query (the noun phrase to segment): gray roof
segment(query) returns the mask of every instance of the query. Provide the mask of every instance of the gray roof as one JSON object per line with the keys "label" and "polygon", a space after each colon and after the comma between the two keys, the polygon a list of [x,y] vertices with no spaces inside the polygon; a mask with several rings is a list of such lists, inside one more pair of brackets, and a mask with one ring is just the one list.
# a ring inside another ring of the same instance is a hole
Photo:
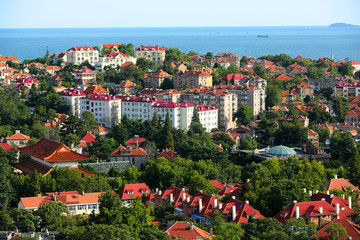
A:
{"label": "gray roof", "polygon": [[132,165],[130,161],[119,161],[117,162],[109,162],[91,163],[87,163],[81,164],[85,166],[90,166],[95,168],[97,172],[101,172],[108,173],[112,166],[116,171],[121,172],[130,168]]}
{"label": "gray roof", "polygon": [[296,155],[296,152],[292,149],[288,147],[281,145],[273,147],[266,151],[266,154],[277,156],[291,156]]}

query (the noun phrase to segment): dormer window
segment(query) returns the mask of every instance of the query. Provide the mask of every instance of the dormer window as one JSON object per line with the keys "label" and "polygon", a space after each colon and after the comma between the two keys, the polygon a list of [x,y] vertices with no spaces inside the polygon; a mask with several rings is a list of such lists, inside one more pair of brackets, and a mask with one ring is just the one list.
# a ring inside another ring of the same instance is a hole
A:
{"label": "dormer window", "polygon": [[129,191],[128,193],[129,195],[134,193]]}
{"label": "dormer window", "polygon": [[142,193],[142,194],[146,194],[147,192],[147,190],[143,190]]}

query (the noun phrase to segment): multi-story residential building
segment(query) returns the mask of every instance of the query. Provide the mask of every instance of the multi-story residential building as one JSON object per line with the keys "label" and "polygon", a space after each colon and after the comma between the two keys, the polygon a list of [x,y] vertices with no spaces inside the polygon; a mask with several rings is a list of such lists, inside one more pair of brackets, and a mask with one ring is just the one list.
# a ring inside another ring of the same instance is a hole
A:
{"label": "multi-story residential building", "polygon": [[159,89],[148,89],[146,88],[139,92],[140,97],[141,96],[146,97],[154,97],[157,99],[161,101],[168,102],[173,102],[180,103],[180,101],[181,93],[178,91],[174,89],[161,90]]}
{"label": "multi-story residential building", "polygon": [[134,183],[130,184],[126,184],[118,191],[119,196],[123,203],[123,206],[127,207],[131,207],[132,203],[137,197],[141,198],[143,195],[148,196],[150,195],[150,188],[144,183]]}
{"label": "multi-story residential building", "polygon": [[92,213],[99,214],[99,197],[103,194],[102,192],[86,193],[82,192],[80,195],[77,191],[70,191],[68,192],[61,192],[47,193],[43,196],[32,197],[28,197],[20,198],[18,205],[18,209],[27,209],[33,211],[37,210],[40,207],[46,203],[54,202],[57,203],[63,203],[68,209],[70,215],[88,215]]}
{"label": "multi-story residential building", "polygon": [[337,83],[334,88],[334,95],[335,97],[339,97],[341,96],[346,98],[350,100],[349,101],[353,100],[354,98],[360,95],[360,84],[354,84],[347,82],[339,82],[341,83]]}
{"label": "multi-story residential building", "polygon": [[75,82],[82,85],[88,84],[95,81],[95,76],[94,72],[90,69],[86,67],[81,68],[76,74],[75,78]]}
{"label": "multi-story residential building", "polygon": [[80,98],[80,107],[81,105],[80,111],[81,115],[86,111],[91,112],[95,116],[95,120],[100,124],[110,128],[114,125],[119,123],[121,119],[121,99],[110,95],[94,94],[90,94],[85,97]]}
{"label": "multi-story residential building", "polygon": [[237,55],[233,53],[227,52],[223,53],[221,53],[214,56],[214,59],[217,60],[226,60],[231,64],[233,64],[239,67],[240,65],[240,58],[241,60],[240,56]]}
{"label": "multi-story residential building", "polygon": [[59,94],[61,99],[66,100],[67,102],[70,107],[69,112],[70,113],[78,117],[82,116],[81,115],[80,106],[80,98],[81,98],[87,95],[86,94],[78,90],[74,89],[66,89],[58,93]]}
{"label": "multi-story residential building", "polygon": [[105,66],[109,66],[113,68],[116,68],[117,66],[121,67],[124,63],[129,62],[136,64],[136,58],[132,57],[120,52],[111,52],[103,57],[99,57],[99,61],[96,62],[95,67],[97,71],[105,70],[104,69]]}
{"label": "multi-story residential building", "polygon": [[352,65],[354,69],[353,68],[353,73],[360,71],[360,62],[352,61],[348,62]]}
{"label": "multi-story residential building", "polygon": [[167,77],[171,79],[172,77],[173,76],[161,70],[160,71],[155,73],[151,73],[147,74],[147,76],[143,78],[144,86],[144,87],[149,88],[160,88],[161,85],[165,78]]}
{"label": "multi-story residential building", "polygon": [[126,115],[128,118],[133,120],[140,119],[145,120],[152,119],[153,115],[152,106],[157,101],[155,98],[145,97],[129,97],[125,96],[123,97],[119,97],[122,101],[121,107],[122,113],[122,115]]}
{"label": "multi-story residential building", "polygon": [[97,63],[99,59],[99,52],[91,47],[89,46],[83,46],[79,47],[74,47],[68,50],[67,53],[66,63],[72,63],[76,65],[80,65],[82,63],[87,60],[91,65],[95,65],[96,61]]}
{"label": "multi-story residential building", "polygon": [[186,101],[192,103],[196,105],[210,105],[218,109],[218,128],[225,130],[235,127],[236,125],[233,119],[234,115],[238,109],[238,100],[236,94],[232,93],[225,89],[216,89],[204,87],[200,88],[187,89],[181,92],[181,101]]}
{"label": "multi-story residential building", "polygon": [[173,81],[173,85],[175,89],[186,88],[192,88],[204,86],[211,87],[212,85],[212,75],[202,69],[198,70],[200,71],[195,70],[191,70],[183,73],[181,72],[174,76]]}
{"label": "multi-story residential building", "polygon": [[167,48],[163,47],[155,46],[145,46],[141,45],[140,47],[136,47],[135,52],[135,58],[144,58],[155,63],[155,65],[159,66],[163,65],[164,59],[165,61],[165,56]]}
{"label": "multi-story residential building", "polygon": [[350,123],[356,126],[359,126],[360,124],[360,108],[358,107],[356,107],[354,108],[348,112],[345,116],[345,123]]}
{"label": "multi-story residential building", "polygon": [[200,122],[207,132],[211,132],[212,129],[217,128],[218,128],[218,109],[215,108],[210,105],[201,105],[196,107],[199,115]]}

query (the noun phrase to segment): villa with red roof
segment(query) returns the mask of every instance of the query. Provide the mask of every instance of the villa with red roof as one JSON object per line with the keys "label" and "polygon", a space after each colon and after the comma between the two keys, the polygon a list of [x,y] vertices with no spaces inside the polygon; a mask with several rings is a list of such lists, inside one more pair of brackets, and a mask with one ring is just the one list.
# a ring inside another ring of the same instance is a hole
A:
{"label": "villa with red roof", "polygon": [[53,66],[48,66],[44,69],[51,75],[54,75],[59,71],[61,70],[61,67],[55,65]]}
{"label": "villa with red roof", "polygon": [[191,219],[196,223],[209,224],[211,221],[212,216],[215,209],[219,209],[218,210],[222,208],[222,203],[218,203],[220,202],[213,196],[200,192],[190,198],[188,198],[186,202],[183,202],[183,214]]}
{"label": "villa with red roof", "polygon": [[20,130],[16,130],[14,134],[6,139],[6,143],[8,143],[10,145],[15,145],[19,147],[23,147],[26,146],[26,145],[30,139],[30,137],[26,135],[21,133]]}
{"label": "villa with red roof", "polygon": [[135,138],[130,138],[126,143],[127,146],[131,147],[135,147],[135,148],[139,147],[141,143],[147,141],[145,138],[140,138],[137,136],[133,137]]}
{"label": "villa with red roof", "polygon": [[99,214],[99,197],[103,194],[102,192],[84,193],[84,192],[80,194],[76,191],[71,191],[67,192],[61,192],[47,193],[43,196],[31,197],[26,197],[20,198],[18,205],[18,209],[27,209],[32,211],[36,210],[40,207],[47,203],[53,202],[58,203],[62,203],[68,208],[70,215],[75,215],[79,214],[84,215],[88,215],[92,213]]}
{"label": "villa with red roof", "polygon": [[98,85],[91,85],[93,86],[88,86],[84,91],[85,94],[102,94],[106,95],[109,94],[109,91],[106,89]]}
{"label": "villa with red roof", "polygon": [[156,193],[151,195],[150,200],[153,203],[157,206],[162,205],[167,205],[169,204],[174,206],[175,208],[175,214],[178,215],[183,215],[183,209],[182,211],[183,206],[183,202],[185,202],[191,197],[187,191],[186,192],[184,188],[182,189],[172,186],[170,186],[170,187],[162,192],[163,191],[159,190],[158,189]]}
{"label": "villa with red roof", "polygon": [[215,235],[211,234],[196,226],[192,223],[184,221],[180,221],[182,222],[176,222],[171,226],[164,231],[169,234],[169,236],[173,238],[177,238],[185,240],[204,239],[210,240],[214,239]]}
{"label": "villa with red roof", "polygon": [[95,133],[101,136],[103,136],[107,135],[110,131],[108,128],[103,127],[99,125],[95,128],[91,129],[91,132]]}
{"label": "villa with red roof", "polygon": [[131,94],[135,93],[135,89],[137,86],[138,85],[129,80],[124,80],[124,81],[117,85],[116,86],[116,91],[118,94],[129,95],[133,95]]}
{"label": "villa with red roof", "polygon": [[328,182],[327,191],[336,190],[344,191],[349,188],[350,188],[353,190],[357,190],[359,191],[360,189],[349,182],[347,179],[343,178],[338,178],[336,174],[335,177]]}
{"label": "villa with red roof", "polygon": [[88,145],[92,143],[97,142],[96,136],[95,136],[90,132],[89,132],[78,142],[78,146],[82,148],[82,153],[88,153]]}
{"label": "villa with red roof", "polygon": [[172,78],[172,75],[171,75],[166,72],[162,70],[159,71],[154,73],[149,73],[146,78],[143,79],[144,85],[144,87],[149,88],[153,88],[157,89],[160,88],[161,85],[165,79],[166,78]]}
{"label": "villa with red roof", "polygon": [[31,157],[15,165],[15,167],[25,173],[30,175],[36,170],[40,173],[45,174],[49,173],[55,166],[70,168],[77,170],[81,173],[83,173],[87,176],[95,175],[94,173],[81,168],[78,165],[79,162],[92,158],[88,155],[84,155],[77,153],[73,151],[63,143],[60,143],[50,139],[43,137],[40,141],[33,145],[27,146],[19,149],[19,151],[26,154]]}
{"label": "villa with red roof", "polygon": [[75,82],[81,85],[83,85],[88,84],[95,81],[95,76],[94,72],[90,69],[86,67],[81,68],[76,74],[75,78]]}
{"label": "villa with red roof", "polygon": [[92,65],[94,66],[97,61],[98,63],[99,57],[99,52],[90,46],[77,46],[79,47],[74,47],[66,51],[66,63],[72,63],[76,65],[79,65],[84,62],[87,61]]}
{"label": "villa with red roof", "polygon": [[342,226],[346,231],[346,235],[344,236],[340,236],[339,240],[350,240],[348,239],[355,240],[360,240],[360,226],[355,224],[350,221],[346,219],[335,219],[331,221],[326,223],[318,229],[317,233],[313,236],[312,237],[312,238],[321,239],[330,239],[331,235],[332,234],[326,230],[330,227],[330,226],[334,224],[338,224]]}
{"label": "villa with red roof", "polygon": [[162,66],[165,59],[166,52],[167,48],[158,46],[145,46],[141,45],[140,47],[136,47],[135,52],[135,58],[144,58],[155,63],[155,65],[160,66]]}
{"label": "villa with red roof", "polygon": [[130,207],[134,199],[138,197],[140,198],[144,195],[148,197],[149,196],[151,192],[149,187],[144,183],[133,183],[131,184],[126,184],[118,191],[119,196],[123,203],[123,206],[128,207]]}
{"label": "villa with red roof", "polygon": [[97,71],[104,70],[105,67],[108,66],[112,68],[117,68],[119,65],[119,67],[128,62],[132,62],[132,63],[136,64],[136,58],[128,55],[124,53],[116,51],[117,52],[111,52],[102,57],[99,57],[99,61],[96,62],[95,67]]}
{"label": "villa with red roof", "polygon": [[131,147],[125,147],[121,145],[112,153],[112,154],[110,158],[110,162],[125,161],[129,161],[140,170],[142,166],[146,166],[145,165],[148,160],[148,154],[146,150],[142,148],[138,147],[137,148]]}
{"label": "villa with red roof", "polygon": [[59,85],[63,83],[64,79],[65,78],[62,78],[60,73],[59,73],[57,74],[56,74],[49,79],[48,82],[52,84]]}
{"label": "villa with red roof", "polygon": [[249,77],[247,75],[233,74],[228,74],[221,79],[222,81],[222,85],[240,85],[240,81],[239,80]]}
{"label": "villa with red roof", "polygon": [[5,63],[9,61],[12,62],[17,63],[19,62],[17,57],[15,56],[1,56],[0,54],[0,63],[7,64]]}
{"label": "villa with red roof", "polygon": [[233,222],[237,224],[247,224],[250,217],[255,218],[264,218],[264,216],[257,210],[250,206],[248,202],[243,202],[233,198],[231,198],[223,204],[223,208],[219,209],[224,215],[225,220],[229,222]]}
{"label": "villa with red roof", "polygon": [[165,158],[169,160],[170,161],[171,161],[176,158],[181,156],[177,154],[178,153],[173,150],[169,149],[163,149],[160,153],[156,154],[156,158],[164,157]]}

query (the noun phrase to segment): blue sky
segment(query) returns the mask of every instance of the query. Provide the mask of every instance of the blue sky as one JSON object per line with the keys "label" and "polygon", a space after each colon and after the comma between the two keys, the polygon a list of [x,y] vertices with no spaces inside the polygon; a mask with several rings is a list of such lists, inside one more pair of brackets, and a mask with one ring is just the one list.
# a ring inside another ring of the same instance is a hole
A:
{"label": "blue sky", "polygon": [[302,26],[327,25],[337,22],[343,22],[360,25],[360,0],[294,0],[229,0],[225,1],[213,0],[183,0],[179,1],[163,0],[156,0],[152,1],[146,0],[104,0],[100,1],[90,0],[0,0],[0,28],[57,28],[80,27],[177,27],[200,26]]}

